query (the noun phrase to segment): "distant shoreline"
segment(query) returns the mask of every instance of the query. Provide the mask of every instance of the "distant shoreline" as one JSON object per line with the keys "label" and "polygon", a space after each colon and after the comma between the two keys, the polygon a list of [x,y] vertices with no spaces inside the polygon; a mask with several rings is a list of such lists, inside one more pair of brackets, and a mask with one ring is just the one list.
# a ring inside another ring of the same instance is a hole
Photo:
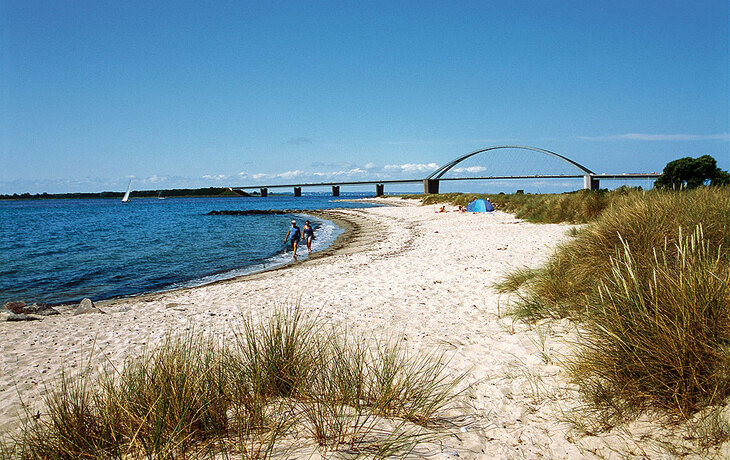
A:
{"label": "distant shoreline", "polygon": [[[182,189],[132,190],[130,198],[185,198],[198,197],[205,198],[228,197],[260,197],[260,193],[234,192],[230,188],[216,187],[206,187],[208,188]],[[37,200],[60,199],[121,199],[125,192],[108,191],[91,193],[84,192],[62,193],[53,194],[45,193],[29,194],[31,193],[16,194],[0,194],[0,200],[14,201],[15,200]]]}
{"label": "distant shoreline", "polygon": [[[72,199],[86,199],[121,200],[124,194],[123,192],[100,192],[98,193],[79,193],[57,194],[30,194],[26,193],[9,195],[9,194],[0,195],[0,202],[5,201],[34,201],[49,200]],[[235,193],[219,194],[193,194],[195,193],[177,195],[169,194],[165,195],[164,193],[160,196],[159,192],[167,192],[165,191],[153,190],[155,191],[133,191],[130,196],[131,199],[202,198],[242,198],[246,197],[255,198],[266,198],[261,196],[259,192],[240,194]],[[347,199],[347,192],[340,196],[345,198],[333,201],[349,201],[372,197],[366,193],[359,194],[355,192],[350,199]],[[269,192],[268,198],[275,197],[293,197],[293,193],[273,193]],[[323,196],[306,194],[302,197],[315,196]],[[139,193],[144,193],[144,195],[139,195]]]}

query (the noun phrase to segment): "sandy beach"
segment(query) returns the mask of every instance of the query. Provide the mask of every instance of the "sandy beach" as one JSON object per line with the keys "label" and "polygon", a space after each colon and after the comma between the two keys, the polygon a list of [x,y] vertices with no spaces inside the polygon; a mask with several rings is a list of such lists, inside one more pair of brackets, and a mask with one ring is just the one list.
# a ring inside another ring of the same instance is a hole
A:
{"label": "sandy beach", "polygon": [[569,225],[538,225],[522,222],[505,213],[477,214],[452,212],[434,213],[435,207],[397,199],[391,202],[399,206],[325,211],[320,214],[348,228],[347,235],[319,257],[271,271],[200,287],[97,303],[106,314],[49,317],[40,322],[0,323],[4,344],[0,372],[0,433],[11,433],[17,429],[23,402],[36,408],[47,384],[62,370],[107,362],[118,365],[167,333],[192,328],[202,333],[229,334],[242,313],[273,311],[276,307],[298,303],[307,311],[365,337],[395,337],[414,350],[445,349],[450,357],[450,370],[468,373],[465,414],[470,422],[442,442],[442,455],[463,458],[590,458],[647,455],[648,448],[611,432],[590,436],[567,421],[578,402],[558,361],[569,352],[574,327],[568,321],[552,321],[529,327],[504,315],[506,298],[499,296],[490,286],[514,268],[539,266],[568,237]]}

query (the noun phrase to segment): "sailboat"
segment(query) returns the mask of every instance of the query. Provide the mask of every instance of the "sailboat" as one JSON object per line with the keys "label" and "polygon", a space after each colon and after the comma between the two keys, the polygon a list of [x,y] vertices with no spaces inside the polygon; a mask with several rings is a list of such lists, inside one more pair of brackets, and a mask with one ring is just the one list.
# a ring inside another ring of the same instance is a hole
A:
{"label": "sailboat", "polygon": [[131,181],[130,179],[127,190],[124,195],[122,199],[122,202],[125,203],[129,201],[130,194],[131,190]]}

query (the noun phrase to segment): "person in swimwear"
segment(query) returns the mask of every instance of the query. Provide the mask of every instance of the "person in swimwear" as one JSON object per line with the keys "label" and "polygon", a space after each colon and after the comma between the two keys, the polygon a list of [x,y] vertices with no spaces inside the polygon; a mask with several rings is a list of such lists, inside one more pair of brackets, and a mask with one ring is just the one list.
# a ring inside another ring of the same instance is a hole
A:
{"label": "person in swimwear", "polygon": [[302,238],[306,243],[308,254],[311,255],[311,244],[314,237],[314,233],[310,221],[306,220],[304,225],[302,229]]}
{"label": "person in swimwear", "polygon": [[301,233],[299,228],[296,224],[295,220],[291,220],[291,226],[288,230],[284,240],[285,244],[289,240],[293,250],[293,257],[296,262],[297,259],[296,253],[298,244],[301,238]]}

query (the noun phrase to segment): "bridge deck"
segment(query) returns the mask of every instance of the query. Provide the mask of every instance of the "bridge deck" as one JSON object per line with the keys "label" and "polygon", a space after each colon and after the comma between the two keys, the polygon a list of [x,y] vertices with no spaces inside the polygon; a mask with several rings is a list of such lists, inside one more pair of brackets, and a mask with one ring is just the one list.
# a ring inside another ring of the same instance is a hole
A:
{"label": "bridge deck", "polygon": [[[256,185],[235,187],[231,187],[232,190],[239,190],[279,188],[306,187],[320,187],[346,185],[398,184],[417,183],[423,183],[424,179],[405,179],[397,180],[390,179],[386,180],[346,181],[311,183],[274,184],[268,185]],[[585,175],[522,175],[518,176],[492,176],[439,178],[438,181],[490,180],[512,180],[535,179],[580,179],[585,177]],[[656,179],[661,174],[655,173],[624,173],[620,174],[597,174],[589,176],[596,180],[605,179],[611,180],[614,179]]]}

